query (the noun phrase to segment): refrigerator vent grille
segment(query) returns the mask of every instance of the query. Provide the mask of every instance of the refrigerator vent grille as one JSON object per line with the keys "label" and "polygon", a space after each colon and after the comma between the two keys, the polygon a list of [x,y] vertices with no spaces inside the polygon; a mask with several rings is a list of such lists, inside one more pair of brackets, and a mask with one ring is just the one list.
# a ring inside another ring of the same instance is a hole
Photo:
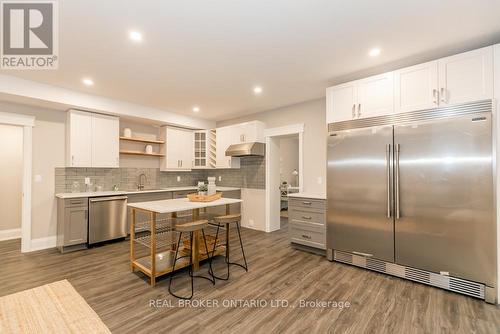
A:
{"label": "refrigerator vent grille", "polygon": [[485,299],[485,286],[482,284],[461,279],[454,277],[442,275],[418,269],[384,261],[352,254],[351,253],[334,250],[334,260],[340,262],[350,264],[375,271],[384,273],[422,283],[459,293],[478,298]]}
{"label": "refrigerator vent grille", "polygon": [[415,122],[429,120],[460,116],[470,114],[475,114],[483,112],[492,112],[493,108],[493,100],[485,100],[482,101],[446,107],[395,114],[347,121],[332,123],[328,124],[328,131],[330,132],[353,129],[386,125],[395,125]]}

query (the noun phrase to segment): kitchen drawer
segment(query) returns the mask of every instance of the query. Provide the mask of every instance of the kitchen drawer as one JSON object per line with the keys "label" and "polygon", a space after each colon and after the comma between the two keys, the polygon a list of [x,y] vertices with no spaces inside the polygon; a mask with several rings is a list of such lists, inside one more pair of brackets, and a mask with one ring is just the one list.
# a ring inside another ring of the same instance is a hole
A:
{"label": "kitchen drawer", "polygon": [[326,249],[326,229],[321,226],[312,226],[311,224],[295,222],[290,222],[289,226],[289,230],[291,242],[322,249]]}
{"label": "kitchen drawer", "polygon": [[86,197],[84,198],[66,199],[65,202],[65,207],[77,207],[88,206],[88,198]]}
{"label": "kitchen drawer", "polygon": [[289,212],[289,216],[291,221],[295,222],[295,221],[299,222],[308,223],[319,224],[324,226],[325,224],[325,212],[322,210],[312,211],[303,210],[299,210],[293,207],[291,207]]}
{"label": "kitchen drawer", "polygon": [[321,209],[325,210],[326,206],[325,200],[312,199],[304,198],[289,198],[289,208],[293,209],[293,208],[297,207],[298,208],[308,208]]}
{"label": "kitchen drawer", "polygon": [[161,200],[172,199],[172,192],[155,192],[151,193],[142,193],[126,195],[128,196],[128,203],[136,203],[141,202],[156,201]]}

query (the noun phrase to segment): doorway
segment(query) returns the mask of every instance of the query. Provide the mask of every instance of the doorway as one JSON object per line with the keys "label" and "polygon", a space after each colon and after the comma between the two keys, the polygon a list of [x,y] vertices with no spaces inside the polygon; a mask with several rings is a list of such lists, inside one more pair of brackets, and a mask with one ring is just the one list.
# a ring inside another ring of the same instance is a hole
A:
{"label": "doorway", "polygon": [[[0,112],[0,126],[7,126],[15,128],[17,130],[9,130],[16,134],[21,129],[22,135],[21,148],[20,153],[22,157],[20,169],[21,177],[21,205],[20,222],[21,252],[29,252],[31,249],[31,205],[32,175],[32,138],[33,128],[35,124],[35,117],[26,115]],[[15,238],[19,238],[19,232],[12,232],[4,233],[4,237],[10,239]],[[12,151],[13,147],[2,147],[2,151]],[[1,142],[0,145],[11,145],[11,142]],[[2,187],[2,192],[8,191],[8,187]],[[17,233],[14,235],[6,236],[9,233]],[[16,143],[15,149],[20,150]],[[8,129],[6,127],[1,129]],[[10,229],[16,231],[16,229]]]}
{"label": "doorway", "polygon": [[22,204],[22,184],[23,144],[23,128],[19,126],[0,124],[0,183],[2,186],[0,190],[0,212],[2,212],[2,218],[0,221],[0,240],[7,240],[21,238]]}
{"label": "doorway", "polygon": [[286,227],[288,220],[288,194],[292,192],[301,192],[303,188],[303,140],[304,124],[296,124],[282,127],[267,129],[265,133],[266,141],[266,232],[272,232]]}

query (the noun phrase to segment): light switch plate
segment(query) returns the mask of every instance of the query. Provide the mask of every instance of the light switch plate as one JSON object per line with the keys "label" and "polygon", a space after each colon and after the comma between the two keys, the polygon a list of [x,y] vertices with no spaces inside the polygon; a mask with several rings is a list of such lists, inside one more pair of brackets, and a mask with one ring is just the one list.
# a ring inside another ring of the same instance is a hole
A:
{"label": "light switch plate", "polygon": [[222,181],[222,177],[220,175],[218,178],[218,181]]}
{"label": "light switch plate", "polygon": [[177,176],[177,182],[180,182],[181,180],[181,176]]}
{"label": "light switch plate", "polygon": [[37,183],[41,183],[42,181],[42,175],[37,174],[37,175],[34,176],[34,182]]}

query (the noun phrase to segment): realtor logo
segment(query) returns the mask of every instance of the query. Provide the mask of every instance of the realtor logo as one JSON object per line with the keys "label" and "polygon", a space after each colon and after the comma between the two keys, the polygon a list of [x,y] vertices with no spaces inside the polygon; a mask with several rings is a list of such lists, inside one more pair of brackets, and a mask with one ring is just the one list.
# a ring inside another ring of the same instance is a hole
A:
{"label": "realtor logo", "polygon": [[57,2],[53,1],[1,1],[1,15],[2,21],[0,65],[1,69],[57,69],[58,65],[58,19]]}

